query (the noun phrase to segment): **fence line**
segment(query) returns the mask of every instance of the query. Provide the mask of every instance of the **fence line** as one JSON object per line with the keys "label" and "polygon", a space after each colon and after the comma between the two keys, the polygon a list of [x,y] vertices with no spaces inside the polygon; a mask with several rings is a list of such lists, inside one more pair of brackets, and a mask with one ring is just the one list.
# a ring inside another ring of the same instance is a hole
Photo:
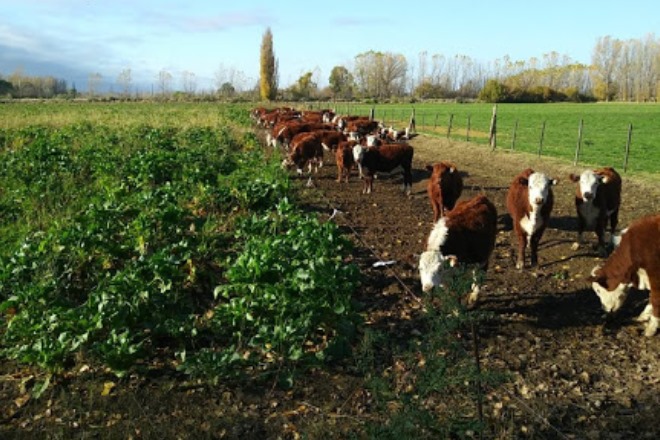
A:
{"label": "fence line", "polygon": [[[583,117],[577,119],[578,128],[577,137],[567,143],[565,131],[566,121],[542,120],[541,124],[535,128],[515,117],[504,119],[496,112],[496,106],[493,107],[493,116],[490,121],[491,128],[483,117],[475,119],[471,113],[467,115],[465,126],[461,127],[455,113],[424,110],[411,106],[410,111],[403,109],[390,109],[374,106],[340,105],[336,107],[337,113],[362,114],[364,108],[373,109],[374,119],[387,121],[387,125],[408,127],[411,121],[416,121],[416,130],[426,133],[444,137],[451,140],[463,140],[479,144],[484,143],[494,149],[499,141],[510,141],[510,151],[530,152],[540,157],[550,156],[568,159],[572,155],[574,167],[580,163],[621,167],[625,173],[630,170],[660,173],[660,150],[646,150],[643,158],[634,144],[632,123],[628,124],[624,136],[624,127],[619,130],[619,137],[615,126],[611,126],[613,135],[607,138],[607,143],[611,144],[610,138],[620,137],[619,147],[613,148],[600,146],[606,142],[595,142],[592,138],[603,137],[602,129],[592,130],[585,136],[590,121]],[[559,134],[560,140],[551,130],[563,129]],[[574,152],[568,147],[572,142],[575,147]],[[443,120],[447,121],[447,126],[441,125]],[[535,149],[533,138],[537,139]],[[655,155],[649,158],[648,153]]]}

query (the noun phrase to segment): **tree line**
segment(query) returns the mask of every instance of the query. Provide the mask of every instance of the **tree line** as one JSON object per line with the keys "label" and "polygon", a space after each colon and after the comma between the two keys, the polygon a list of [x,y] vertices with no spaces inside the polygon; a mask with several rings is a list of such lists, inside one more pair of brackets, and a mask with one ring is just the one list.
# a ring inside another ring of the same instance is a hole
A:
{"label": "tree line", "polygon": [[[477,99],[488,102],[621,101],[644,102],[656,100],[660,91],[660,41],[652,33],[640,39],[619,40],[610,36],[600,37],[593,48],[590,65],[578,63],[568,56],[553,52],[526,60],[512,60],[508,56],[489,62],[481,62],[465,55],[448,56],[421,51],[413,61],[398,53],[370,51],[357,54],[350,66],[339,65],[332,68],[326,87],[319,87],[321,71],[315,70],[306,71],[293,84],[280,88],[278,59],[275,55],[272,31],[268,28],[262,38],[259,79],[255,81],[239,70],[221,65],[215,73],[215,89],[199,90],[195,73],[186,70],[177,81],[171,73],[163,69],[158,73],[150,90],[138,90],[131,69],[124,69],[112,80],[97,72],[90,73],[85,84],[85,97],[147,98],[152,97],[194,99],[336,100],[369,99],[379,101],[405,99],[418,100],[441,99]],[[0,75],[0,98],[33,98],[76,97],[81,95],[74,84],[52,76],[29,76],[20,69],[6,76]],[[102,90],[101,83],[112,83],[111,92]]]}

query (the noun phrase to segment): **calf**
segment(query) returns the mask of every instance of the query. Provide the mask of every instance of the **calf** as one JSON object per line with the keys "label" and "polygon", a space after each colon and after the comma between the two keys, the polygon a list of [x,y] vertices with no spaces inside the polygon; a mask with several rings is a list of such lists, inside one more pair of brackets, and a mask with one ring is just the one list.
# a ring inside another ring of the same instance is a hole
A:
{"label": "calf", "polygon": [[621,189],[622,183],[620,175],[611,167],[607,167],[594,170],[585,170],[579,176],[571,173],[569,177],[572,182],[578,183],[576,191],[575,203],[578,221],[578,239],[573,245],[573,249],[577,250],[583,242],[582,234],[586,230],[594,230],[597,236],[600,252],[605,254],[605,231],[609,219],[610,229],[610,236],[612,240],[617,225],[621,196]]}
{"label": "calf", "polygon": [[[443,272],[447,269],[443,262],[448,261],[451,268],[457,264],[476,265],[485,271],[487,270],[490,256],[494,248],[497,230],[497,211],[492,202],[485,195],[478,195],[467,201],[459,202],[454,209],[450,211],[436,223],[428,238],[426,250],[421,254],[419,264],[420,277],[423,291],[428,292],[442,283]],[[474,303],[477,299],[479,288],[475,283],[468,298],[468,303]]]}
{"label": "calf", "polygon": [[355,164],[353,153],[353,147],[358,144],[356,140],[341,141],[336,151],[336,162],[338,173],[337,182],[342,182],[342,177],[347,184],[352,169]]}
{"label": "calf", "polygon": [[437,222],[440,217],[444,216],[445,210],[449,210],[453,209],[463,189],[463,180],[454,163],[447,161],[443,161],[431,165],[427,165],[426,169],[432,173],[427,183],[427,191],[434,214],[433,222]]}
{"label": "calf", "polygon": [[524,267],[526,246],[530,247],[531,266],[536,266],[538,262],[538,245],[547,226],[554,202],[552,187],[558,182],[542,173],[538,173],[528,168],[515,177],[509,188],[507,196],[507,209],[513,221],[513,227],[518,243],[518,250],[516,268],[520,269]]}
{"label": "calf", "polygon": [[371,193],[373,189],[373,180],[376,172],[390,172],[399,167],[403,167],[403,186],[404,192],[409,195],[412,187],[412,162],[414,151],[410,145],[406,144],[385,144],[379,147],[374,147],[366,148],[358,144],[353,147],[353,153],[355,162],[358,166],[361,177],[364,176],[364,184],[363,193]]}
{"label": "calf", "polygon": [[282,165],[284,167],[297,166],[297,174],[302,174],[302,170],[305,165],[309,165],[309,174],[314,166],[318,169],[323,163],[323,149],[320,137],[312,133],[303,133],[296,136],[296,138],[292,141],[291,148],[287,157],[283,160]]}
{"label": "calf", "polygon": [[649,337],[656,334],[660,321],[660,215],[656,215],[644,217],[632,223],[622,235],[620,243],[602,266],[595,267],[588,279],[601,302],[603,309],[608,313],[616,312],[623,304],[631,287],[643,290],[650,290],[649,303],[636,320],[647,323],[644,334]]}

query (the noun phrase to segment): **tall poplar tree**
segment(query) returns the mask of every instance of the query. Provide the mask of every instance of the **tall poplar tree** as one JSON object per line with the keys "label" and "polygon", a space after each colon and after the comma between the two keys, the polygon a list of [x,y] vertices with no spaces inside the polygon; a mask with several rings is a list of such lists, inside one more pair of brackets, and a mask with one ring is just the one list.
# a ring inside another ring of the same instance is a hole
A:
{"label": "tall poplar tree", "polygon": [[278,67],[273,48],[273,39],[271,30],[268,27],[263,36],[262,40],[260,56],[260,95],[262,99],[271,101],[274,100],[277,94],[278,80]]}

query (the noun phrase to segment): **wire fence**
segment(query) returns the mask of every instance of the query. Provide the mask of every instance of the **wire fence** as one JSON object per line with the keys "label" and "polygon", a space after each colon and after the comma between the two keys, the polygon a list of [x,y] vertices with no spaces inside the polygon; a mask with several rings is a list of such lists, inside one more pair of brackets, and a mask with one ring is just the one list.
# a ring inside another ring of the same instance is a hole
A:
{"label": "wire fence", "polygon": [[378,105],[341,103],[332,107],[339,114],[371,115],[385,125],[400,129],[406,127],[413,121],[417,132],[458,141],[464,141],[483,145],[487,147],[527,153],[543,157],[559,158],[580,166],[611,166],[626,173],[643,174],[660,176],[660,105],[625,105],[613,106],[590,104],[573,104],[569,105],[541,104],[498,105],[496,127],[491,131],[493,104],[462,104],[421,106],[405,105]]}

